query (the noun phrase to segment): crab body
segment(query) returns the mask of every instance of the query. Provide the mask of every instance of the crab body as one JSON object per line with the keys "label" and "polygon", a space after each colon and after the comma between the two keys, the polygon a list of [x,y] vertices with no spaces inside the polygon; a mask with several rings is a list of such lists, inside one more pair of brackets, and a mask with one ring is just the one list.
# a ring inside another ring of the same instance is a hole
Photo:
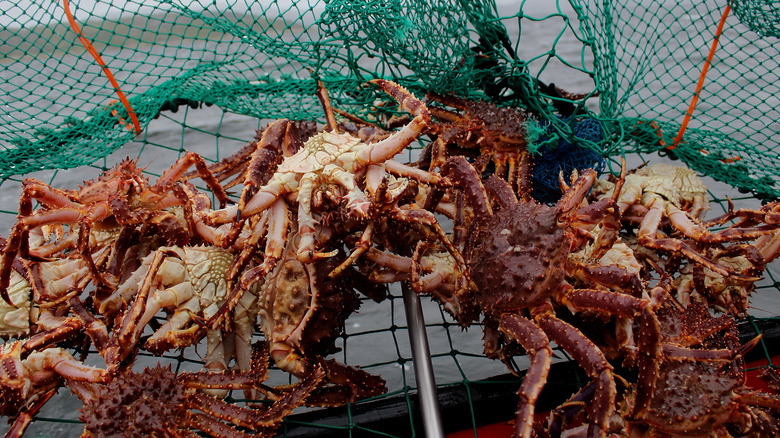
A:
{"label": "crab body", "polygon": [[291,235],[283,256],[274,269],[265,278],[259,291],[259,314],[261,326],[269,345],[270,356],[280,368],[302,379],[318,364],[324,364],[329,373],[327,383],[332,386],[323,388],[308,403],[330,406],[384,393],[386,389],[384,381],[363,371],[330,361],[325,362],[322,358],[335,351],[335,340],[343,332],[345,319],[360,305],[356,294],[352,289],[348,274],[328,280],[328,274],[346,257],[342,254],[308,263],[300,262],[295,255],[299,241],[298,235]]}
{"label": "crab body", "polygon": [[500,107],[494,104],[482,101],[469,100],[452,95],[441,95],[429,92],[428,97],[461,112],[457,112],[438,107],[431,106],[432,114],[438,121],[430,125],[426,132],[435,136],[436,140],[431,145],[430,156],[430,168],[443,166],[447,156],[446,147],[452,144],[463,151],[479,150],[479,155],[475,164],[478,171],[484,171],[490,160],[495,164],[495,173],[509,182],[513,189],[525,199],[530,199],[530,173],[531,159],[528,150],[527,124],[529,119],[529,114],[520,109],[509,107]]}
{"label": "crab body", "polygon": [[[200,245],[189,247],[161,247],[144,258],[140,266],[128,279],[123,282],[114,294],[100,304],[100,313],[107,315],[114,315],[123,303],[131,303],[121,315],[121,323],[114,328],[110,342],[104,353],[111,369],[116,370],[138,344],[145,327],[162,309],[168,312],[167,320],[145,341],[144,348],[158,354],[171,349],[186,347],[196,342],[206,335],[208,339],[208,349],[206,357],[206,369],[226,369],[231,357],[226,351],[233,351],[237,358],[239,368],[244,369],[249,366],[249,352],[256,311],[256,301],[255,288],[251,288],[239,301],[231,322],[229,335],[220,329],[204,329],[202,322],[216,314],[228,295],[228,273],[236,256],[227,250],[213,246]],[[228,348],[224,344],[227,337],[234,345]]]}
{"label": "crab body", "polygon": [[[652,386],[660,352],[658,322],[649,301],[611,290],[617,286],[611,282],[631,277],[626,270],[616,266],[606,276],[597,271],[603,267],[570,262],[572,253],[580,250],[583,241],[600,225],[607,231],[596,236],[608,248],[613,244],[615,236],[609,225],[617,221],[614,199],[582,207],[584,198],[596,179],[596,171],[587,170],[569,187],[555,206],[540,205],[533,201],[518,200],[509,184],[494,175],[481,182],[477,169],[462,157],[451,157],[444,163],[442,172],[460,189],[474,217],[463,245],[464,252],[475,287],[474,295],[485,318],[485,352],[489,357],[500,358],[514,371],[511,358],[518,344],[529,354],[530,365],[520,389],[515,434],[527,438],[531,433],[535,403],[546,381],[553,353],[549,343],[551,339],[575,358],[593,380],[597,390],[592,393],[588,402],[589,436],[604,436],[608,418],[613,412],[616,389],[610,365],[596,344],[574,326],[558,318],[555,313],[556,306],[565,306],[573,312],[590,311],[640,321],[639,360],[641,385]],[[569,284],[568,277],[575,277],[575,271],[591,278],[598,288],[578,289]],[[637,411],[646,410],[649,398],[637,402]]]}
{"label": "crab body", "polygon": [[[195,436],[195,431],[200,431],[208,436],[223,437],[273,436],[275,428],[287,414],[300,405],[325,374],[321,368],[313,369],[311,374],[299,384],[283,389],[264,387],[272,402],[267,408],[257,409],[235,405],[216,397],[200,392],[206,388],[226,393],[230,389],[258,389],[267,377],[266,351],[255,351],[253,355],[251,371],[210,373],[202,372],[175,374],[170,368],[158,365],[138,373],[128,370],[116,376],[106,384],[83,386],[76,393],[85,403],[79,418],[85,423],[84,437],[117,436]],[[253,433],[242,432],[239,428],[247,429]]]}
{"label": "crab body", "polygon": [[527,308],[547,299],[560,289],[564,280],[564,266],[572,243],[566,228],[558,223],[558,213],[555,208],[535,203],[519,203],[499,211],[491,217],[477,239],[479,243],[470,259],[471,274],[479,290],[484,291],[480,296],[480,305],[486,313],[497,314]]}

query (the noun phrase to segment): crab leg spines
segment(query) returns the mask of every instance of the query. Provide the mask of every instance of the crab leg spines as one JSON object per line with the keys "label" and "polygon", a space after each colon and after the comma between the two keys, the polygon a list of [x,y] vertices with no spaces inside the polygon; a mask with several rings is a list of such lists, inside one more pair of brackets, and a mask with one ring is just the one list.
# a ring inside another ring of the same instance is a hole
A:
{"label": "crab leg spines", "polygon": [[770,235],[764,235],[755,242],[755,246],[760,252],[765,263],[769,263],[780,255],[780,232]]}
{"label": "crab leg spines", "polygon": [[24,409],[17,417],[6,433],[5,438],[21,438],[29,425],[42,408],[53,396],[57,394],[58,390],[59,389],[55,388],[46,392],[45,394],[37,396],[36,401],[30,406]]}
{"label": "crab leg spines", "polygon": [[262,186],[266,184],[271,177],[283,158],[282,144],[286,137],[290,124],[288,120],[276,120],[268,125],[263,132],[250,161],[244,179],[244,187],[238,205],[238,210],[241,211],[245,210],[246,204]]}
{"label": "crab leg spines", "polygon": [[58,327],[44,331],[40,331],[26,338],[20,354],[23,359],[31,353],[35,351],[42,350],[59,342],[61,342],[80,334],[84,328],[84,324],[76,317],[67,317],[58,322]]}
{"label": "crab leg spines", "polygon": [[479,220],[483,220],[493,215],[492,209],[489,204],[484,201],[488,198],[484,187],[475,168],[462,156],[455,156],[448,159],[445,163],[442,170],[442,174],[452,180],[454,185],[462,188],[468,204],[474,209],[476,215]]}
{"label": "crab leg spines", "polygon": [[635,412],[641,412],[649,407],[650,397],[658,376],[658,372],[662,355],[660,327],[659,321],[651,308],[650,301],[637,298],[629,295],[592,289],[577,289],[568,291],[561,299],[563,303],[569,306],[575,311],[596,311],[615,315],[620,317],[638,319],[639,327],[636,339],[638,355],[637,359],[639,370],[638,386],[647,392],[638,392],[635,408]]}
{"label": "crab leg spines", "polygon": [[344,270],[348,268],[362,255],[367,251],[368,251],[372,244],[372,235],[374,227],[374,221],[368,223],[361,236],[348,258],[328,274],[328,278],[332,279],[340,275]]}
{"label": "crab leg spines", "polygon": [[461,272],[467,279],[470,282],[467,265],[460,251],[455,248],[446,233],[441,227],[435,217],[431,212],[424,210],[392,210],[389,214],[389,218],[410,223],[420,223],[428,226],[433,229],[439,240],[447,249],[449,253],[453,256]]}
{"label": "crab leg spines", "polygon": [[577,211],[583,200],[597,178],[597,173],[592,169],[586,169],[564,194],[557,203],[556,206],[557,211],[565,217],[568,214],[572,214]]}
{"label": "crab leg spines", "polygon": [[89,311],[86,308],[77,295],[68,300],[71,310],[77,317],[95,347],[99,352],[103,352],[109,341],[109,336],[107,328],[103,322],[99,320]]}
{"label": "crab leg spines", "polygon": [[553,354],[552,350],[549,345],[549,340],[543,331],[531,321],[518,315],[505,314],[501,319],[499,330],[510,339],[518,342],[527,352],[530,363],[522,384],[517,393],[519,397],[518,408],[516,413],[515,428],[515,436],[526,438],[531,436],[535,404],[547,380]]}
{"label": "crab leg spines", "polygon": [[138,334],[137,325],[145,310],[148,299],[152,288],[157,286],[157,274],[162,264],[170,253],[167,251],[157,251],[154,255],[148,271],[145,276],[141,288],[131,306],[125,312],[120,325],[116,328],[108,347],[106,348],[105,359],[109,370],[112,374],[117,372],[122,363],[135,348],[138,342]]}
{"label": "crab leg spines", "polygon": [[[298,212],[298,233],[300,237],[300,243],[298,253],[298,259],[303,262],[312,262],[315,258],[315,244],[316,220],[314,219],[311,207],[312,194],[318,177],[313,174],[307,174],[299,181]],[[272,224],[274,219],[271,219]]]}
{"label": "crab leg spines", "polygon": [[592,403],[588,407],[589,423],[588,436],[606,436],[607,420],[614,410],[616,393],[616,389],[612,372],[612,368],[597,346],[574,327],[558,319],[552,315],[544,313],[533,318],[549,338],[569,353],[585,370],[588,375],[597,382],[597,386]]}
{"label": "crab leg spines", "polygon": [[239,276],[244,271],[246,267],[253,259],[257,251],[259,242],[265,235],[268,228],[269,212],[265,212],[257,223],[253,227],[251,236],[240,253],[236,258],[228,273],[228,284],[234,284]]}
{"label": "crab leg spines", "polygon": [[337,124],[335,118],[334,112],[331,103],[328,92],[321,80],[317,80],[317,90],[316,94],[320,101],[325,113],[326,119],[327,129],[334,132],[338,132]]}
{"label": "crab leg spines", "polygon": [[370,164],[385,162],[393,157],[411,143],[416,140],[430,121],[430,113],[424,103],[415,97],[403,87],[392,82],[380,79],[369,81],[379,86],[399,102],[399,107],[416,116],[413,120],[399,131],[387,138],[376,143],[371,144],[356,153],[356,157],[359,167],[364,167]]}
{"label": "crab leg spines", "polygon": [[497,202],[501,208],[508,208],[517,203],[518,199],[516,196],[509,183],[494,175],[491,175],[482,182],[482,183],[487,193],[491,195],[491,198]]}
{"label": "crab leg spines", "polygon": [[286,202],[282,199],[277,199],[271,206],[269,221],[269,229],[266,242],[265,257],[261,265],[255,267],[243,273],[238,281],[234,284],[230,294],[217,312],[206,321],[205,325],[211,329],[216,329],[226,318],[236,305],[244,292],[266,276],[274,267],[283,254],[290,222]]}
{"label": "crab leg spines", "polygon": [[520,154],[519,165],[517,171],[518,174],[516,178],[517,184],[517,191],[522,199],[528,203],[532,198],[531,195],[533,188],[531,179],[532,171],[532,159],[531,154],[524,150]]}
{"label": "crab leg spines", "polygon": [[[188,426],[206,433],[211,437],[224,438],[248,438],[256,436],[256,434],[248,434],[240,431],[219,420],[202,413],[194,412],[187,413],[187,419],[186,423]],[[177,430],[176,434],[183,434],[184,436],[193,438],[201,436],[193,432],[184,430]],[[207,407],[203,409],[209,409]]]}
{"label": "crab leg spines", "polygon": [[672,238],[657,238],[658,226],[663,216],[660,210],[653,208],[646,215],[638,232],[639,244],[648,248],[673,252],[681,253],[687,258],[696,262],[704,265],[723,276],[733,276],[734,274],[731,269],[720,265],[708,258],[702,255],[687,244],[681,240]]}
{"label": "crab leg spines", "polygon": [[208,186],[220,202],[221,207],[225,206],[229,200],[224,190],[212,173],[201,156],[194,152],[186,152],[185,155],[178,159],[174,165],[163,173],[157,181],[155,186],[163,190],[172,184],[176,184],[183,176],[186,170],[194,164],[199,176]]}

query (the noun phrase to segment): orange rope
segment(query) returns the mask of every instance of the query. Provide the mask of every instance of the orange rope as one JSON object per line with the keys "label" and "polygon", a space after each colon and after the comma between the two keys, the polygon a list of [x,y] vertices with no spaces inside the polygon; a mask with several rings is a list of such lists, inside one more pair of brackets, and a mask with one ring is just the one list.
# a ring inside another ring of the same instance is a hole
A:
{"label": "orange rope", "polygon": [[721,19],[717,28],[713,42],[699,79],[696,90],[688,110],[680,127],[680,129],[672,145],[668,146],[667,149],[671,150],[675,148],[680,142],[699,99],[706,75],[715,53],[718,43],[719,38],[722,32],[727,17],[730,11],[730,5],[727,4],[725,8]]}
{"label": "orange rope", "polygon": [[84,36],[80,28],[76,22],[69,8],[69,0],[63,0],[63,5],[69,24],[78,37],[80,41],[101,67],[104,73],[114,88],[121,102],[127,111],[135,129],[135,134],[138,135],[141,133],[140,123],[126,96],[121,90],[118,83],[97,51],[91,44],[89,40]]}

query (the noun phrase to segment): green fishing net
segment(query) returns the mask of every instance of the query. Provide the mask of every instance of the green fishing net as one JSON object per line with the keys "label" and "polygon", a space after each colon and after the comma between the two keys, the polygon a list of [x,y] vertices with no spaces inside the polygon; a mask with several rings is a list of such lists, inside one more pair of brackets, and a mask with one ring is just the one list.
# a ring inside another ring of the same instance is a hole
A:
{"label": "green fishing net", "polygon": [[[253,139],[254,131],[275,118],[324,120],[321,105],[315,94],[317,79],[327,86],[334,106],[363,118],[382,122],[395,113],[386,95],[364,84],[377,76],[395,80],[421,97],[434,90],[526,109],[531,115],[536,140],[529,145],[539,163],[534,177],[554,185],[559,166],[617,168],[623,154],[655,162],[660,154],[686,163],[718,188],[713,194],[715,215],[727,210],[726,194],[737,204],[756,206],[758,200],[780,198],[780,159],[777,146],[780,72],[774,3],[734,1],[696,107],[681,141],[671,149],[692,98],[726,2],[703,0],[672,2],[622,1],[439,1],[421,0],[237,1],[175,0],[137,1],[77,0],[68,5],[77,23],[111,72],[138,119],[141,133],[134,133],[130,115],[97,61],[88,53],[67,21],[63,2],[0,2],[0,72],[0,157],[1,235],[14,222],[22,177],[35,177],[53,185],[72,188],[127,156],[136,157],[154,179],[185,151],[195,150],[214,163]],[[383,304],[366,303],[347,328],[338,360],[362,366],[388,379],[392,395],[407,400],[408,421],[400,435],[413,436],[420,422],[412,402],[414,383],[399,291]],[[479,326],[464,333],[434,305],[424,299],[432,350],[434,364],[439,384],[456,385],[466,392],[468,428],[479,423],[475,388],[501,384],[480,379],[507,371],[502,364],[482,357]],[[357,408],[347,407],[346,425],[328,426],[319,419],[310,426],[322,432],[391,434],[358,421]],[[81,432],[76,413],[47,407],[32,428],[61,421],[69,436]],[[770,268],[756,294],[776,295],[779,284]],[[182,370],[200,361],[196,354],[166,358]],[[761,318],[774,317],[768,303],[751,312]],[[372,326],[373,314],[392,315],[381,326]],[[575,388],[588,380],[559,382]]]}

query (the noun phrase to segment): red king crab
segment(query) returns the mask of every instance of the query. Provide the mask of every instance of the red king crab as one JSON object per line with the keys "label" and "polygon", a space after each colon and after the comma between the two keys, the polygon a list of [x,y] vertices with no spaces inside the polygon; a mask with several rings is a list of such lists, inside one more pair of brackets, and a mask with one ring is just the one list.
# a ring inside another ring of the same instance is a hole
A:
{"label": "red king crab", "polygon": [[[23,190],[20,201],[18,219],[3,251],[0,269],[0,295],[8,302],[7,290],[12,265],[17,253],[24,258],[37,255],[29,242],[30,231],[39,227],[69,225],[77,227],[79,253],[87,263],[96,286],[110,288],[115,285],[108,284],[97,268],[92,257],[94,251],[90,246],[90,235],[93,228],[125,226],[163,229],[166,238],[187,237],[179,220],[164,209],[182,204],[187,210],[190,200],[178,181],[186,169],[195,164],[204,179],[223,204],[227,202],[227,196],[208,170],[202,158],[195,153],[189,152],[181,158],[152,185],[136,166],[136,162],[128,159],[103,174],[95,181],[88,181],[79,191],[59,189],[29,178],[23,181]],[[189,213],[187,220],[194,229],[194,220]],[[33,201],[40,203],[41,207],[33,211]]]}
{"label": "red king crab", "polygon": [[[777,224],[769,227],[729,228],[711,233],[700,220],[709,208],[707,190],[700,178],[691,170],[684,167],[660,163],[643,167],[628,175],[617,200],[623,222],[639,221],[638,244],[651,249],[679,254],[724,276],[744,277],[735,273],[732,268],[715,262],[705,255],[696,246],[707,247],[730,242],[752,240],[777,231]],[[666,217],[672,229],[693,242],[665,235],[662,231],[662,221]],[[612,196],[611,189],[601,190],[607,196]]]}
{"label": "red king crab", "polygon": [[[669,352],[667,359],[663,360],[648,408],[639,414],[623,414],[627,424],[627,433],[631,436],[774,436],[779,433],[775,417],[780,411],[780,398],[775,394],[765,393],[745,385],[745,367],[742,355],[758,343],[760,336],[740,347],[735,320],[731,315],[711,316],[709,309],[701,303],[693,303],[684,310],[673,300],[667,300],[658,311],[664,341],[664,350]],[[638,390],[632,385],[627,396],[627,405],[633,403]],[[675,353],[686,349],[678,347],[697,347],[686,351],[685,355],[672,358]]]}
{"label": "red king crab", "polygon": [[348,270],[342,275],[329,280],[328,274],[346,257],[340,252],[332,257],[306,263],[299,261],[296,255],[300,237],[294,233],[289,239],[281,260],[265,278],[259,290],[259,312],[261,328],[269,345],[270,355],[278,367],[302,379],[317,367],[324,367],[328,376],[324,383],[331,385],[321,388],[308,399],[307,404],[327,406],[336,406],[368,397],[383,394],[386,390],[385,382],[381,378],[331,360],[326,361],[321,358],[335,350],[334,341],[343,330],[344,320],[360,305],[352,286],[364,292],[363,286],[370,288],[367,281],[354,271]]}
{"label": "red king crab", "polygon": [[137,347],[145,327],[162,309],[170,313],[168,318],[144,343],[143,348],[156,354],[175,348],[183,348],[199,341],[206,334],[208,341],[205,368],[220,371],[226,369],[231,357],[235,355],[239,369],[248,369],[252,334],[256,317],[256,305],[257,297],[253,287],[241,297],[230,321],[230,332],[206,329],[202,321],[214,315],[227,296],[227,275],[235,257],[229,250],[213,246],[200,245],[181,247],[161,247],[145,257],[140,266],[119,286],[115,292],[100,303],[99,314],[111,316],[116,314],[125,303],[129,303],[112,332],[111,338],[106,340],[103,352],[110,372],[115,372]]}
{"label": "red king crab", "polygon": [[430,92],[427,97],[463,112],[453,112],[437,106],[429,106],[431,113],[440,122],[432,123],[425,131],[437,137],[431,146],[430,168],[440,167],[447,159],[446,147],[453,144],[462,149],[479,149],[479,155],[475,166],[479,172],[483,172],[491,158],[495,166],[495,174],[509,182],[513,189],[527,200],[526,196],[531,193],[530,173],[531,159],[527,149],[528,144],[526,126],[529,114],[524,111],[510,107],[501,107],[482,101],[467,100],[453,95],[440,95]]}
{"label": "red king crab", "polygon": [[[195,372],[173,373],[170,368],[159,365],[137,373],[127,370],[115,377],[105,384],[77,386],[74,391],[85,404],[79,417],[85,424],[84,437],[125,436],[129,437],[152,436],[200,436],[196,430],[213,437],[225,437],[274,436],[274,431],[283,418],[303,402],[310,392],[324,376],[322,368],[316,368],[303,380],[296,385],[281,389],[267,387],[261,383],[267,376],[267,351],[258,351],[253,354],[251,371],[241,373],[228,371],[219,373]],[[273,403],[255,409],[232,404],[199,391],[204,389],[215,389],[225,391],[235,389],[257,389],[268,394]]]}
{"label": "red king crab", "polygon": [[[328,242],[320,237],[333,233],[327,224],[319,223],[312,207],[319,193],[332,194],[345,204],[346,215],[368,221],[373,197],[387,179],[385,171],[429,184],[443,184],[443,178],[436,174],[422,171],[391,160],[395,155],[415,140],[429,122],[430,116],[426,106],[403,87],[385,80],[371,80],[399,102],[399,106],[416,117],[399,131],[380,141],[368,144],[349,134],[337,132],[327,95],[321,88],[320,97],[324,102],[331,130],[322,131],[308,139],[301,150],[283,160],[266,184],[258,187],[250,181],[245,182],[245,191],[254,192],[244,204],[245,195],[239,204],[212,212],[206,220],[216,224],[236,222],[238,227],[247,216],[260,215],[254,226],[253,234],[231,272],[231,278],[235,278],[243,269],[245,263],[253,257],[255,247],[265,236],[266,240],[264,259],[259,266],[244,272],[223,308],[207,325],[213,327],[219,324],[241,294],[242,287],[260,280],[271,271],[282,255],[290,222],[288,200],[292,199],[297,206],[297,231],[300,241],[297,246],[297,258],[303,262],[311,262],[319,258],[332,256],[334,252],[319,252],[318,242]],[[412,223],[423,223],[437,229],[439,237],[446,243],[447,239],[432,213],[421,209],[407,210],[396,208],[387,213],[391,218]],[[348,259],[349,263],[368,247],[368,237],[363,237],[363,247]],[[462,262],[460,254],[450,246],[451,254]],[[248,177],[260,175],[251,171],[251,163]],[[364,234],[370,237],[370,222]]]}
{"label": "red king crab", "polygon": [[[597,346],[576,328],[556,317],[553,304],[565,305],[573,311],[592,311],[638,320],[637,361],[640,373],[640,384],[645,388],[653,387],[661,349],[658,323],[649,300],[609,290],[616,277],[594,273],[590,279],[603,288],[575,289],[565,281],[569,268],[569,256],[588,229],[614,212],[614,204],[604,203],[581,207],[584,198],[597,177],[594,170],[586,170],[571,186],[556,205],[551,207],[533,202],[518,202],[509,186],[494,176],[485,181],[491,183],[484,187],[475,169],[462,157],[451,157],[444,165],[443,173],[462,189],[474,212],[474,230],[467,242],[476,242],[466,246],[465,253],[477,291],[478,306],[485,315],[485,350],[490,357],[503,356],[507,361],[511,350],[499,349],[501,333],[506,341],[518,342],[529,354],[530,366],[519,392],[520,398],[516,422],[516,435],[527,437],[531,434],[535,401],[545,383],[553,353],[548,341],[553,340],[576,359],[596,383],[596,390],[587,409],[590,418],[588,436],[605,436],[608,417],[613,413],[616,390],[611,366]],[[501,208],[494,212],[485,189],[489,189]],[[648,398],[637,402],[636,411],[647,409]]]}

